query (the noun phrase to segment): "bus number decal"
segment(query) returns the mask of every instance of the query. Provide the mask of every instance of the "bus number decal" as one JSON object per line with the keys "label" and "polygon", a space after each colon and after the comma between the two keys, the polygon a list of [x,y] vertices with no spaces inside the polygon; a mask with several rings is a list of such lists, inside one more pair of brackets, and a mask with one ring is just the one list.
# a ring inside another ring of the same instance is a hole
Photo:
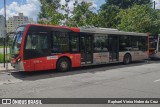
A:
{"label": "bus number decal", "polygon": [[48,56],[47,59],[48,60],[58,59],[58,56]]}

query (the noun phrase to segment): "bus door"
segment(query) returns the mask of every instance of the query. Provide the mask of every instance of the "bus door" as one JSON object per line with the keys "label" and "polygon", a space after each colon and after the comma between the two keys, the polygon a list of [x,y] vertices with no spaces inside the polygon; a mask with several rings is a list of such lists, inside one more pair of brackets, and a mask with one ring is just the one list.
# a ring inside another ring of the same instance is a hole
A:
{"label": "bus door", "polygon": [[118,47],[119,41],[117,36],[111,36],[113,35],[109,36],[109,56],[110,62],[118,61],[119,59],[119,45]]}
{"label": "bus door", "polygon": [[81,62],[82,66],[84,64],[91,64],[93,62],[93,58],[92,45],[92,36],[90,34],[86,34],[82,33],[80,36],[80,46],[81,58]]}

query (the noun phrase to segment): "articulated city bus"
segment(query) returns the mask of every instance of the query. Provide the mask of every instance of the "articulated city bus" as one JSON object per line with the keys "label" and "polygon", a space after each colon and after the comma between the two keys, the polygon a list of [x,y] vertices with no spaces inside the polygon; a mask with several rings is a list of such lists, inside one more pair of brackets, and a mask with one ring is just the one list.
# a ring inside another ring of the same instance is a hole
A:
{"label": "articulated city bus", "polygon": [[152,59],[160,59],[160,35],[151,35],[149,38],[150,42],[149,40],[150,44],[149,53],[149,57]]}
{"label": "articulated city bus", "polygon": [[122,62],[125,64],[129,64],[133,61],[142,60],[148,58],[148,44],[149,40],[148,38],[148,34],[142,33],[129,32],[119,31],[115,29],[87,27],[77,28],[58,26],[43,25],[33,24],[29,24],[21,26],[17,29],[16,34],[12,48],[11,57],[11,62],[12,66],[21,71],[35,71],[55,69],[59,71],[67,71],[75,67],[103,64]]}

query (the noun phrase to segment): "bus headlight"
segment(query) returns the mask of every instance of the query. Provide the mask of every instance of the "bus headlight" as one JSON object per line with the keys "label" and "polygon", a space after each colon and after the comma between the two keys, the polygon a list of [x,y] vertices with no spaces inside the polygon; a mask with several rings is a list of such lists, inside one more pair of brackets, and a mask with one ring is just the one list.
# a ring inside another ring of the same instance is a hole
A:
{"label": "bus headlight", "polygon": [[21,60],[20,56],[17,60],[17,62],[20,62]]}

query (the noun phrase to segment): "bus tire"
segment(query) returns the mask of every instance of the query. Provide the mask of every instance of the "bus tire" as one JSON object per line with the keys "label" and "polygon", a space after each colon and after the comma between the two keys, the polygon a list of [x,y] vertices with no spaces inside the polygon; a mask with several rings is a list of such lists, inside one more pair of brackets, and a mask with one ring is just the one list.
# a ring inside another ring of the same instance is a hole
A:
{"label": "bus tire", "polygon": [[56,66],[57,71],[64,72],[69,71],[71,67],[71,63],[68,58],[64,58],[66,57],[59,59],[57,63],[57,68]]}
{"label": "bus tire", "polygon": [[125,54],[123,61],[124,64],[128,64],[131,63],[131,55],[129,54]]}

